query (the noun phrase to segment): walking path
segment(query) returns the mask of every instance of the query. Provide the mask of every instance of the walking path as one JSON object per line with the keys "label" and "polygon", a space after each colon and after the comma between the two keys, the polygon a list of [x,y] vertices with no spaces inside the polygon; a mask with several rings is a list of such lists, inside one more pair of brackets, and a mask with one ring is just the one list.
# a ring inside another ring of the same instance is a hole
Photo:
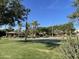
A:
{"label": "walking path", "polygon": [[[27,40],[48,40],[46,39],[53,40],[62,40],[64,38],[62,37],[52,37],[44,38],[46,37],[42,37],[38,38],[27,38]],[[18,38],[10,38],[12,37],[8,38],[8,39],[13,40],[25,40],[25,38],[21,38],[17,37]]]}

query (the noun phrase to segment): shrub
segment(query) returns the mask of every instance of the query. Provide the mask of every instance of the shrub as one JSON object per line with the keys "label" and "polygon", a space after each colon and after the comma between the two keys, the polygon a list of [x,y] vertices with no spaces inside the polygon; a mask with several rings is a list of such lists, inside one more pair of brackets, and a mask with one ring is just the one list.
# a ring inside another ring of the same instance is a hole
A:
{"label": "shrub", "polygon": [[65,40],[62,46],[61,45],[61,50],[63,54],[64,58],[65,59],[79,59],[79,41],[78,37],[74,38],[70,37],[67,37],[66,42]]}

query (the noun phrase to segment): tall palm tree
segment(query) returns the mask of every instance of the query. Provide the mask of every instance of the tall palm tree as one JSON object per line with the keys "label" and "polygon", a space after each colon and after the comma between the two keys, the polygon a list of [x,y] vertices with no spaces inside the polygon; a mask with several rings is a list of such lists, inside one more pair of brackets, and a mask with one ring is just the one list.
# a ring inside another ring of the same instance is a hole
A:
{"label": "tall palm tree", "polygon": [[27,13],[26,11],[26,25],[25,36],[25,42],[27,40],[28,34],[28,20],[27,22],[29,13],[31,10],[30,9],[26,9]]}
{"label": "tall palm tree", "polygon": [[27,23],[28,31],[30,28],[30,23]]}
{"label": "tall palm tree", "polygon": [[32,26],[34,37],[36,36],[36,29],[37,29],[39,24],[38,21],[32,21]]}
{"label": "tall palm tree", "polygon": [[22,28],[22,23],[20,22],[18,22],[19,30],[20,33]]}
{"label": "tall palm tree", "polygon": [[19,26],[18,34],[18,38],[20,34],[21,36],[22,25],[21,21],[18,21],[18,28]]}
{"label": "tall palm tree", "polygon": [[32,25],[33,29],[37,29],[39,24],[38,21],[32,21]]}

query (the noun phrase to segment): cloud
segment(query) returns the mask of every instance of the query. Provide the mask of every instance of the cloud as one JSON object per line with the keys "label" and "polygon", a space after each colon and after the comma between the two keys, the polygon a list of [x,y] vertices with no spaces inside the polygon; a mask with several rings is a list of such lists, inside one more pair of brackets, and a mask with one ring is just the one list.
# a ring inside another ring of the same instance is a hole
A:
{"label": "cloud", "polygon": [[66,1],[68,0],[60,0],[62,1],[58,0],[54,0],[51,4],[50,2],[50,5],[47,6],[47,9],[66,9],[70,7],[70,4],[71,0]]}
{"label": "cloud", "polygon": [[52,2],[47,8],[49,9],[53,9],[54,5],[56,9],[56,5],[58,2],[58,0],[56,0]]}
{"label": "cloud", "polygon": [[58,0],[54,0],[54,2],[53,0],[51,4],[50,2],[50,5],[46,8],[51,9],[59,9],[59,5],[58,5],[60,1]]}

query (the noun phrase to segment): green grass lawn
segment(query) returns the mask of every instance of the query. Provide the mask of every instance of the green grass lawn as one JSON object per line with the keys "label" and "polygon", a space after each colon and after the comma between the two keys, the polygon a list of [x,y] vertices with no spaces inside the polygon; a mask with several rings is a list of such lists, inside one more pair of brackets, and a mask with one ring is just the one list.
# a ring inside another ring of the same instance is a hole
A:
{"label": "green grass lawn", "polygon": [[58,51],[58,47],[54,48],[50,50],[51,47],[47,47],[46,44],[38,43],[26,42],[22,42],[10,40],[0,40],[0,59],[61,59],[62,55],[63,54]]}

